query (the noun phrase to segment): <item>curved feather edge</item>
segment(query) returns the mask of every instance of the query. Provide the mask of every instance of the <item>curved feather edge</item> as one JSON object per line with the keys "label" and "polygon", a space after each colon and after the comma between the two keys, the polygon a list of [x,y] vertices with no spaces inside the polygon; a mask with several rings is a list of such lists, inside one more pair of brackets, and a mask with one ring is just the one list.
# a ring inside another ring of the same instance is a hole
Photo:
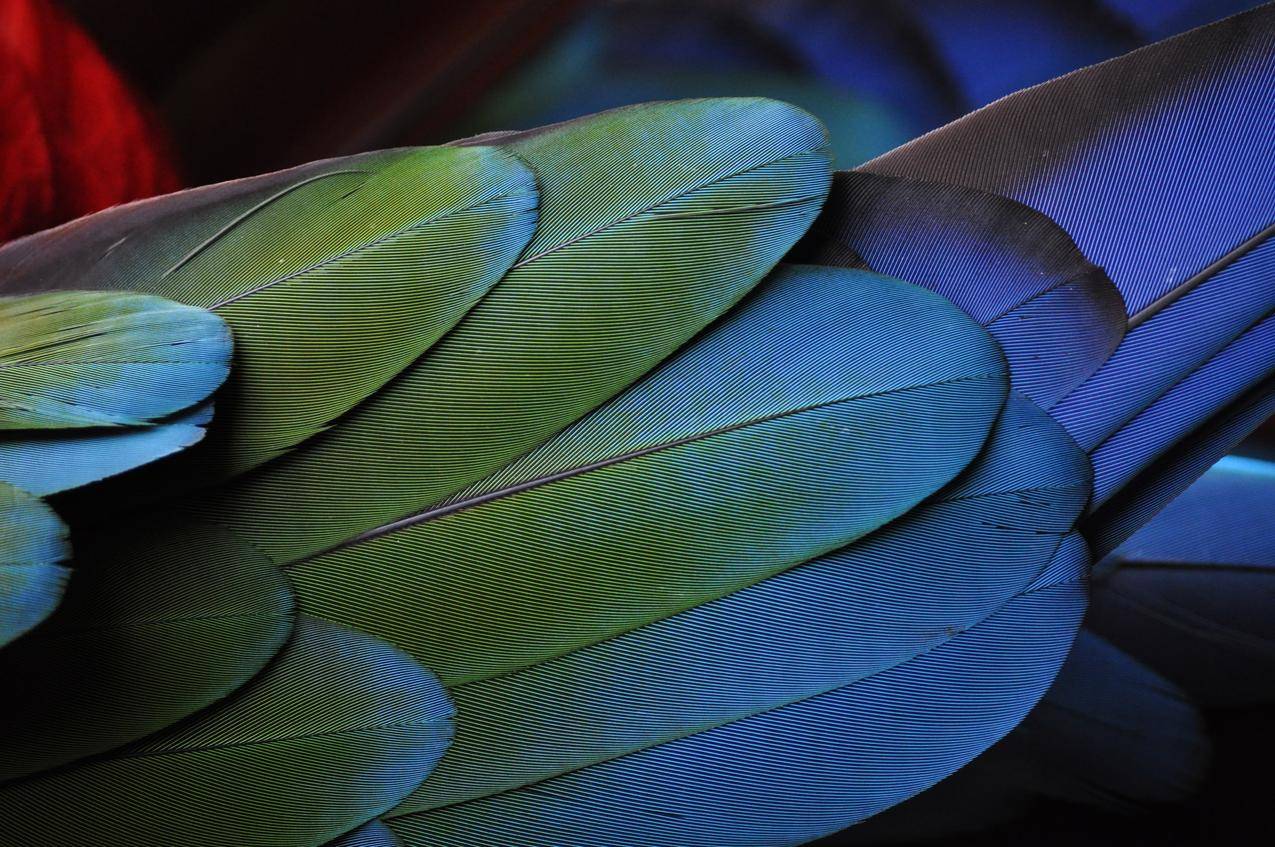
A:
{"label": "curved feather edge", "polygon": [[1084,448],[1092,450],[1178,382],[1206,362],[1275,308],[1275,289],[1267,272],[1275,223],[1275,137],[1268,130],[1275,107],[1275,7],[1267,5],[1012,95],[863,166],[871,172],[960,184],[1011,197],[1046,214],[1066,229],[1086,256],[1105,269],[1122,294],[1130,311],[1130,331],[1107,364],[1052,409]]}
{"label": "curved feather edge", "polygon": [[1014,200],[961,186],[898,178],[861,171],[836,172],[832,189],[819,218],[791,254],[797,261],[849,267],[864,267],[913,282],[942,294],[986,327],[1001,345],[1009,361],[1013,388],[1047,409],[1101,367],[1122,339],[1126,323],[1124,304],[1110,279],[1082,255],[1068,234],[1049,218]]}
{"label": "curved feather edge", "polygon": [[[0,477],[42,496],[64,492],[118,475],[179,452],[199,442],[205,436],[205,428],[213,416],[213,404],[209,402],[189,411],[147,427],[132,427],[106,430],[94,429],[81,432],[26,433],[0,441]],[[101,492],[95,489],[88,494],[80,510],[102,508]]]}
{"label": "curved feather edge", "polygon": [[902,6],[919,31],[917,37],[927,44],[965,99],[961,112],[967,112],[1016,91],[1135,48],[1138,43],[1124,28],[1088,7],[1064,0],[1039,0],[1027,4],[1012,0],[983,0],[968,7],[940,0],[911,0]]}
{"label": "curved feather edge", "polygon": [[[1275,378],[1275,311],[1216,353],[1203,365],[1179,381],[1113,435],[1090,452],[1095,469],[1095,488],[1091,511],[1099,510],[1141,474],[1151,470],[1167,456],[1173,455],[1179,442],[1192,440],[1192,434],[1219,411],[1237,402],[1254,387]],[[1265,276],[1254,279],[1253,284],[1275,283],[1275,249],[1270,249],[1267,256],[1272,260]]]}
{"label": "curved feather edge", "polygon": [[1163,38],[1222,17],[1242,11],[1256,5],[1255,0],[1178,0],[1168,3],[1157,0],[1102,0],[1103,4],[1147,37],[1152,39]]}
{"label": "curved feather edge", "polygon": [[1085,606],[1083,579],[1088,557],[1082,540],[1073,533],[1034,581],[993,615],[908,662],[833,691],[510,792],[422,813],[392,814],[386,821],[407,845],[481,845],[515,843],[535,847],[567,843],[581,847],[658,847],[696,843],[735,845],[798,844],[849,825],[911,796],[969,761],[1015,726],[1050,685],[1073,640]]}
{"label": "curved feather edge", "polygon": [[371,394],[440,338],[498,281],[530,239],[536,224],[537,194],[533,174],[509,153],[491,148],[432,147],[385,151],[335,160],[118,207],[0,248],[0,273],[6,292],[60,288],[139,289],[207,309],[223,317],[236,333],[236,362],[213,438],[200,447],[200,475],[232,475],[254,467],[310,437]]}
{"label": "curved feather edge", "polygon": [[[810,266],[783,266],[745,303],[641,382],[539,448],[435,509],[383,526],[320,556],[287,567],[288,576],[306,613],[375,633],[408,651],[450,686],[512,672],[723,595],[844,545],[909,510],[964,469],[982,447],[1006,397],[1004,361],[991,337],[950,303],[923,288],[868,272]],[[465,597],[465,614],[456,614],[455,597]]]}
{"label": "curved feather edge", "polygon": [[825,131],[812,116],[784,104],[753,98],[660,103],[626,108],[507,138],[500,142],[535,171],[540,189],[540,220],[534,238],[504,279],[431,351],[327,433],[218,496],[192,506],[235,530],[285,565],[386,523],[432,506],[534,447],[641,376],[748,292],[805,230],[825,197],[829,179]]}
{"label": "curved feather edge", "polygon": [[70,556],[67,528],[53,511],[35,496],[5,482],[0,482],[0,648],[33,628],[52,613],[62,596],[71,571],[60,563]]}
{"label": "curved feather edge", "polygon": [[[260,555],[219,529],[178,522],[172,515],[157,513],[135,528],[121,527],[115,537],[78,534],[74,573],[63,602],[42,626],[0,652],[0,676],[9,686],[0,703],[0,785],[116,747],[164,728],[229,694],[258,673],[282,646],[292,629],[294,601],[282,574]],[[198,565],[191,558],[189,549],[199,550]]]}
{"label": "curved feather edge", "polygon": [[1059,426],[1028,400],[1012,398],[981,454],[955,481],[904,516],[851,545],[736,592],[521,671],[451,688],[462,718],[457,742],[437,774],[395,812],[399,814],[439,808],[504,792],[836,689],[911,659],[984,619],[1036,578],[1082,510],[1089,486],[1088,462]]}
{"label": "curved feather edge", "polygon": [[327,847],[403,847],[401,840],[380,820],[374,820],[356,830],[341,837],[327,845]]}
{"label": "curved feather edge", "polygon": [[1097,509],[1083,521],[1082,530],[1089,541],[1096,557],[1104,557],[1118,547],[1239,443],[1275,413],[1275,380],[1267,380],[1215,414]]}
{"label": "curved feather edge", "polygon": [[363,634],[301,617],[291,641],[267,669],[224,702],[141,742],[76,766],[0,787],[0,805],[6,809],[0,832],[9,843],[53,842],[71,847],[196,843],[210,847],[240,847],[245,844],[286,844],[292,847],[317,847],[376,818],[424,780],[450,741],[452,708],[436,679],[404,654]]}
{"label": "curved feather edge", "polygon": [[1107,558],[1102,578],[1095,583],[1090,626],[1190,691],[1202,703],[1213,708],[1259,705],[1275,701],[1275,631],[1269,612],[1275,602],[1275,543],[1269,530],[1275,510],[1275,462],[1227,456]]}
{"label": "curved feather edge", "polygon": [[1201,787],[1212,754],[1202,715],[1183,690],[1085,628],[1081,630],[1052,687],[1022,723],[970,764],[921,794],[841,834],[845,844],[913,843],[990,829],[1026,815],[1043,798],[1125,812],[1185,801]]}
{"label": "curved feather edge", "polygon": [[63,429],[86,427],[140,426],[182,410],[204,399],[222,384],[229,371],[232,338],[223,320],[206,311],[156,297],[133,294],[78,291],[0,298],[0,430]]}

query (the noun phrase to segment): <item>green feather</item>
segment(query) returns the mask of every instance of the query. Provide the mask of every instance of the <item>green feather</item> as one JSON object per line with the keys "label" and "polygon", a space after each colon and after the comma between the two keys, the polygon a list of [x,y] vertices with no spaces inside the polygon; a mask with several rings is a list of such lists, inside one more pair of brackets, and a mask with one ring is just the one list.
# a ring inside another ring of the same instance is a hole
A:
{"label": "green feather", "polygon": [[[6,694],[0,702],[0,783],[124,744],[174,723],[233,691],[258,672],[283,644],[293,624],[293,599],[280,573],[259,554],[220,529],[179,523],[167,514],[151,514],[142,524],[120,532],[119,538],[78,538],[75,571],[63,603],[42,627],[0,652],[0,679],[5,680]],[[199,552],[199,567],[180,567],[191,549]]]}
{"label": "green feather", "polygon": [[213,311],[230,323],[236,338],[235,374],[225,392],[214,436],[201,446],[201,470],[227,474],[243,471],[308,438],[381,386],[439,338],[501,277],[531,236],[537,218],[533,175],[503,150],[479,147],[410,149],[362,155],[119,207],[21,241],[0,252],[0,276],[9,276],[9,290],[73,286],[106,289],[135,288]]}
{"label": "green feather", "polygon": [[328,844],[327,847],[402,847],[402,843],[394,833],[383,823],[379,820],[375,820]]}
{"label": "green feather", "polygon": [[130,294],[82,291],[0,298],[0,430],[142,425],[200,402],[224,381],[229,367],[230,337],[222,321],[208,312],[155,297]]}
{"label": "green feather", "polygon": [[33,495],[0,481],[0,646],[4,646],[36,625],[51,613],[59,601],[70,573],[60,562],[70,554],[66,529],[55,513]]}
{"label": "green feather", "polygon": [[451,740],[451,705],[433,677],[401,653],[362,634],[303,618],[277,661],[228,701],[168,730],[113,753],[65,769],[0,786],[0,842],[7,844],[56,844],[62,847],[110,847],[114,845],[200,845],[204,847],[252,847],[258,845],[317,847],[377,817],[419,784]]}
{"label": "green feather", "polygon": [[[645,380],[538,449],[444,504],[290,567],[287,573],[306,612],[371,632],[409,651],[451,686],[505,674],[724,595],[852,541],[911,508],[965,467],[981,447],[1006,397],[1005,364],[991,337],[947,301],[919,287],[860,271],[792,266],[775,273],[748,302]],[[900,426],[898,421],[925,414],[924,427]],[[912,338],[927,339],[918,352]]]}
{"label": "green feather", "polygon": [[830,181],[823,129],[810,115],[773,101],[743,99],[667,103],[628,108],[501,139],[505,148],[529,164],[537,176],[542,207],[536,235],[506,277],[429,353],[322,436],[197,509],[238,531],[283,564],[440,501],[535,446],[642,375],[744,295],[805,230],[819,209]]}

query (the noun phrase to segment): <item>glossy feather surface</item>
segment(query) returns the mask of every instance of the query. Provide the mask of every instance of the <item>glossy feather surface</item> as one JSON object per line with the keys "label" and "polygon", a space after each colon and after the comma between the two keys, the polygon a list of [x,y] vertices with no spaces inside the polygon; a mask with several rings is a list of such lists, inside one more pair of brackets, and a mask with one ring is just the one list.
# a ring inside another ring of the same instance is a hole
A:
{"label": "glossy feather surface", "polygon": [[487,148],[414,148],[361,155],[172,195],[113,209],[0,248],[0,275],[9,291],[81,287],[142,290],[210,310],[224,318],[236,334],[235,376],[227,388],[216,438],[203,447],[204,462],[223,475],[247,470],[311,436],[381,386],[452,327],[495,283],[520,253],[535,228],[537,197],[532,173],[505,152]]}
{"label": "glossy feather surface", "polygon": [[541,213],[534,238],[499,284],[431,351],[301,453],[283,459],[197,507],[286,564],[443,501],[538,444],[635,380],[742,297],[799,237],[822,204],[829,180],[823,127],[802,111],[768,100],[687,101],[626,108],[521,135],[494,138],[536,171]]}
{"label": "glossy feather surface", "polygon": [[198,403],[219,386],[228,374],[231,343],[229,331],[219,318],[203,310],[149,296],[80,291],[17,297],[0,297],[0,430],[55,429],[85,427],[140,426]]}
{"label": "glossy feather surface", "polygon": [[62,563],[70,554],[66,528],[51,509],[31,494],[0,481],[0,648],[23,634],[49,615],[60,600],[70,572]]}

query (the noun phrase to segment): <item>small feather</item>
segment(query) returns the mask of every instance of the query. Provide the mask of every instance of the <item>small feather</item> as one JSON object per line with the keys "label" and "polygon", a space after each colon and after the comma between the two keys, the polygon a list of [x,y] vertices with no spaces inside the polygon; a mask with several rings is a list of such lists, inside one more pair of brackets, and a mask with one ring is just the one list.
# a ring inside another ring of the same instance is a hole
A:
{"label": "small feather", "polygon": [[[199,442],[205,435],[205,427],[213,416],[213,405],[208,403],[150,426],[104,429],[97,428],[83,431],[23,432],[0,441],[0,477],[41,496],[62,492],[105,479],[176,453]],[[99,491],[86,495],[91,502],[100,506]]]}
{"label": "small feather", "polygon": [[231,344],[229,332],[221,320],[209,312],[150,296],[82,291],[0,298],[0,430],[134,426],[146,424],[199,402],[220,385],[228,373]]}
{"label": "small feather", "polygon": [[0,648],[20,636],[45,619],[57,606],[71,572],[60,563],[70,555],[66,528],[52,510],[31,494],[0,481]]}
{"label": "small feather", "polygon": [[119,207],[0,248],[0,273],[6,291],[45,290],[67,287],[141,290],[210,310],[225,319],[236,335],[234,375],[224,392],[215,437],[200,448],[202,476],[240,473],[307,439],[377,389],[448,331],[496,282],[521,251],[535,228],[537,199],[533,175],[508,153],[488,148],[412,148],[331,160],[256,178],[207,187]]}
{"label": "small feather", "polygon": [[1006,353],[1015,389],[1047,409],[1102,366],[1123,337],[1127,321],[1121,296],[1104,273],[1085,258],[1065,231],[1033,209],[999,196],[959,186],[888,177],[860,170],[835,173],[831,194],[821,214],[793,254],[802,262],[868,268],[937,290],[989,329]]}

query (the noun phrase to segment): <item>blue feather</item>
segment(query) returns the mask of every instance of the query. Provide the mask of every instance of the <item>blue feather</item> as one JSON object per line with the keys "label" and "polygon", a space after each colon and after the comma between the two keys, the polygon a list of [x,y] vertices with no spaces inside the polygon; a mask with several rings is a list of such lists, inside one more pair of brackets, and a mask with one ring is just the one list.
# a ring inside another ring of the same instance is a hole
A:
{"label": "blue feather", "polygon": [[1227,453],[1231,448],[1275,413],[1275,379],[1269,379],[1214,415],[1150,467],[1136,477],[1117,494],[1083,521],[1083,530],[1096,556],[1102,557],[1113,551]]}
{"label": "blue feather", "polygon": [[1101,16],[1086,13],[1069,0],[982,0],[972,3],[943,0],[906,0],[904,6],[962,91],[968,109],[980,107],[1005,95],[1132,49],[1138,45],[1130,35]]}
{"label": "blue feather", "polygon": [[150,427],[122,429],[94,429],[72,432],[60,431],[55,435],[24,432],[20,437],[0,441],[0,478],[43,497],[98,481],[175,453],[200,441],[213,414],[213,403],[208,403]]}
{"label": "blue feather", "polygon": [[1275,625],[1269,612],[1275,607],[1275,535],[1271,531],[1275,508],[1275,463],[1238,457],[1223,459],[1104,561],[1104,577],[1096,584],[1091,622],[1094,629],[1175,681],[1206,705],[1231,706],[1275,702]]}
{"label": "blue feather", "polygon": [[[647,749],[530,785],[424,814],[389,817],[390,826],[409,844],[483,845],[515,843],[527,847],[567,844],[636,847],[711,844],[720,846],[797,844],[843,827],[902,800],[955,770],[1011,729],[1044,693],[1065,657],[1084,609],[1083,573],[1088,561],[1083,541],[1072,534],[1041,573],[997,611],[963,631],[957,631],[909,661],[843,686]],[[748,664],[733,671],[764,683],[775,665],[753,674]],[[778,666],[801,673],[800,661]],[[695,645],[682,643],[682,651],[694,652]]]}
{"label": "blue feather", "polygon": [[28,631],[47,617],[58,604],[70,574],[70,570],[61,564],[70,554],[66,527],[51,509],[31,494],[0,481],[0,647]]}
{"label": "blue feather", "polygon": [[1045,216],[1013,200],[958,186],[894,178],[860,171],[836,173],[824,211],[794,252],[802,261],[874,269],[938,291],[991,331],[1009,360],[1014,389],[1047,408],[1097,370],[1121,341],[1126,321],[1121,297],[1105,274],[1086,260],[1066,233]]}
{"label": "blue feather", "polygon": [[[1244,341],[1259,349],[1240,355],[1231,345],[1275,310],[1275,282],[1270,271],[1275,226],[1275,64],[1275,6],[1267,6],[1013,95],[864,166],[868,171],[965,185],[1015,198],[1055,219],[1074,239],[1086,256],[1108,272],[1128,307],[1130,330],[1108,362],[1052,410],[1084,448],[1092,452],[1136,420],[1138,447],[1094,455],[1101,480],[1127,476],[1126,468],[1148,467],[1198,422],[1264,379],[1275,354],[1263,331]],[[1244,358],[1244,378],[1196,386],[1197,396],[1186,397],[1189,376],[1220,355]],[[1156,411],[1154,425],[1137,417],[1175,386],[1180,394]],[[1120,456],[1114,473],[1102,465],[1111,456]],[[1105,498],[1117,490],[1104,482]]]}
{"label": "blue feather", "polygon": [[1029,813],[1044,798],[1126,812],[1187,799],[1204,781],[1211,751],[1200,712],[1181,689],[1086,629],[1080,632],[1067,659],[1048,693],[1018,727],[969,765],[931,789],[845,833],[842,843],[858,845],[915,842],[992,828]]}
{"label": "blue feather", "polygon": [[[1020,635],[1042,653],[989,652],[968,668],[1019,662],[1020,683],[985,691],[987,712],[936,707],[931,720],[961,724],[959,735],[927,746],[899,738],[860,751],[861,764],[884,781],[867,792],[850,790],[860,771],[815,757],[797,766],[776,786],[771,765],[736,773],[731,784],[671,801],[668,791],[726,757],[780,759],[787,743],[797,759],[823,745],[862,743],[874,730],[855,729],[862,716],[819,705],[842,701],[882,714],[912,685],[937,697],[961,666],[929,668],[925,656],[951,649],[1002,616],[1063,570],[1074,580],[1086,560],[1083,543],[1062,540],[1087,499],[1088,463],[1057,424],[1030,402],[1015,398],[1008,405],[982,455],[957,480],[910,514],[856,544],[721,598],[517,673],[459,685],[451,690],[461,718],[456,745],[434,776],[388,818],[409,844],[442,843],[597,844],[785,844],[851,824],[946,775],[1006,731],[1005,716],[1027,710],[1044,689],[1073,631],[1084,597],[1066,590],[1055,630],[1048,609]],[[642,808],[657,807],[682,830],[662,830],[659,814],[628,828],[561,809],[529,812],[545,795],[568,798],[579,809],[631,802]],[[802,784],[846,790],[835,802],[786,808],[790,793]],[[739,804],[765,804],[770,821],[730,822]],[[918,767],[892,769],[893,757],[914,750]],[[467,833],[455,841],[442,836],[455,826]],[[775,729],[759,728],[782,714]],[[904,719],[894,732],[911,732]]]}

